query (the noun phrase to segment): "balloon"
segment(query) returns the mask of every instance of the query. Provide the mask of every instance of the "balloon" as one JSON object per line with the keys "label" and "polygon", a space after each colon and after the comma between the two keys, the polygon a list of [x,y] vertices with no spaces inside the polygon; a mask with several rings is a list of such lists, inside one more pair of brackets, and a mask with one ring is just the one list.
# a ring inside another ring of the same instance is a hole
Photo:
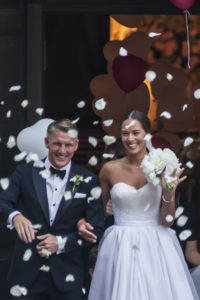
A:
{"label": "balloon", "polygon": [[30,152],[38,154],[39,158],[42,159],[46,157],[48,153],[48,151],[44,143],[44,139],[46,136],[47,129],[48,125],[54,121],[53,119],[42,119],[38,121],[33,125],[24,129],[18,134],[16,142],[17,142],[17,146],[21,152],[23,151]]}
{"label": "balloon", "polygon": [[131,54],[129,54],[125,56],[118,55],[114,60],[112,66],[113,75],[116,82],[121,89],[126,93],[127,93],[134,90],[135,89],[143,82],[145,78],[145,74],[148,68],[148,64],[142,59],[141,58]]}
{"label": "balloon", "polygon": [[175,6],[182,10],[185,10],[189,8],[194,4],[195,0],[170,0]]}
{"label": "balloon", "polygon": [[170,144],[166,139],[159,137],[152,137],[151,142],[153,147],[156,148],[160,148],[162,149],[167,148],[171,149],[171,145]]}

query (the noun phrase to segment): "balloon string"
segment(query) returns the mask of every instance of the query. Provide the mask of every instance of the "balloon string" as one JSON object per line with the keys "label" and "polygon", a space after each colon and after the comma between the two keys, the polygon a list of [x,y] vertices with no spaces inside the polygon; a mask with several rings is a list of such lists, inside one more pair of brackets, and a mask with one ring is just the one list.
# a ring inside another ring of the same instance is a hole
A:
{"label": "balloon string", "polygon": [[189,70],[191,68],[190,65],[190,40],[189,36],[188,21],[188,15],[190,14],[188,10],[185,10],[184,13],[185,13],[186,25],[187,37],[187,41],[188,55],[188,66]]}

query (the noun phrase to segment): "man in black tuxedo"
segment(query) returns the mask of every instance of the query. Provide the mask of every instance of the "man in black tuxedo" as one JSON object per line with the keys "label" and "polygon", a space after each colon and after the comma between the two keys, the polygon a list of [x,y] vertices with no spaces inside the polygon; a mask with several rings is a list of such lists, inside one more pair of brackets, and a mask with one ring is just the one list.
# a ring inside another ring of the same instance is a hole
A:
{"label": "man in black tuxedo", "polygon": [[[100,188],[97,176],[75,164],[71,160],[78,147],[77,126],[67,119],[63,119],[52,123],[48,127],[45,144],[48,149],[48,156],[43,163],[31,162],[19,165],[11,176],[9,187],[0,194],[0,210],[5,222],[10,229],[15,228],[18,236],[8,276],[9,280],[12,284],[11,293],[14,299],[33,300],[82,300],[84,269],[83,250],[99,240],[103,232],[104,226],[104,219]],[[89,242],[81,238],[77,231],[77,223],[82,218],[86,218],[91,225],[91,238]]]}

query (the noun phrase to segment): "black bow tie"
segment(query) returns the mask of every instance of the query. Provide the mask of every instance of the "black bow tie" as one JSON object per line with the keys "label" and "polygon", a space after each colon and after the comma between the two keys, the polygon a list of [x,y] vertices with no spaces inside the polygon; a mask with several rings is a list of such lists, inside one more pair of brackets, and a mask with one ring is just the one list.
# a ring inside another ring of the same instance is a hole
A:
{"label": "black bow tie", "polygon": [[62,179],[63,179],[66,173],[66,170],[62,170],[56,169],[51,166],[50,169],[52,175],[55,174],[61,178]]}

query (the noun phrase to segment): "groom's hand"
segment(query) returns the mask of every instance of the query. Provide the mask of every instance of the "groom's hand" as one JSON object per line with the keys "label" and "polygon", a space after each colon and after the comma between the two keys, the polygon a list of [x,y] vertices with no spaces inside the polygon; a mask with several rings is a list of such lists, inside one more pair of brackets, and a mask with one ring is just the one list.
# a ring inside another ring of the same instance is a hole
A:
{"label": "groom's hand", "polygon": [[88,241],[92,243],[96,243],[97,239],[97,236],[90,231],[94,229],[93,227],[90,223],[86,222],[87,221],[83,218],[84,219],[80,219],[77,224],[78,234],[83,238]]}
{"label": "groom's hand", "polygon": [[37,239],[40,240],[36,248],[37,248],[38,254],[42,257],[47,257],[52,254],[57,252],[58,250],[58,244],[56,236],[55,236],[51,234],[46,234],[38,236],[37,235]]}
{"label": "groom's hand", "polygon": [[17,214],[13,219],[13,224],[15,228],[20,239],[26,243],[31,243],[35,238],[35,233],[38,231],[33,229],[32,224],[30,221],[21,214]]}

